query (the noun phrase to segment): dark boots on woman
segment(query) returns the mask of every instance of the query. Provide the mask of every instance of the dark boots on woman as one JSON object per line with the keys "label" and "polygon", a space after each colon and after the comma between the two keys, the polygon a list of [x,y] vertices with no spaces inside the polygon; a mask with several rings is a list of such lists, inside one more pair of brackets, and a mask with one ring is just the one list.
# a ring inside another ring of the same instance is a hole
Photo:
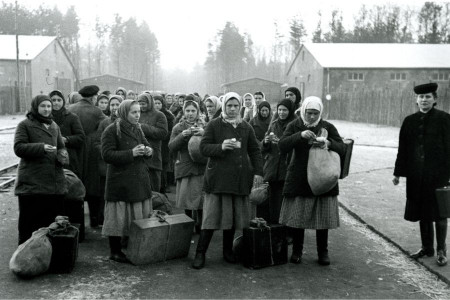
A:
{"label": "dark boots on woman", "polygon": [[328,229],[323,229],[319,230],[316,230],[316,240],[318,256],[318,263],[325,266],[330,264],[330,258],[329,260],[327,245],[328,247]]}
{"label": "dark boots on woman", "polygon": [[289,228],[290,235],[292,236],[292,241],[293,247],[292,254],[290,260],[291,263],[299,264],[302,260],[303,248],[305,229],[293,228]]}
{"label": "dark boots on woman", "polygon": [[121,250],[121,237],[119,236],[109,236],[109,240],[110,248],[111,253],[109,259],[120,263],[129,263],[129,261],[126,257],[126,256]]}
{"label": "dark boots on woman", "polygon": [[206,229],[200,230],[200,234],[196,251],[196,254],[194,260],[192,264],[192,267],[196,269],[201,269],[203,268],[205,264],[205,260],[206,252],[208,248],[214,232],[214,230]]}
{"label": "dark boots on woman", "polygon": [[234,239],[235,229],[232,229],[228,230],[223,230],[223,257],[226,262],[231,263],[233,264],[237,262],[236,258],[233,251],[233,243]]}

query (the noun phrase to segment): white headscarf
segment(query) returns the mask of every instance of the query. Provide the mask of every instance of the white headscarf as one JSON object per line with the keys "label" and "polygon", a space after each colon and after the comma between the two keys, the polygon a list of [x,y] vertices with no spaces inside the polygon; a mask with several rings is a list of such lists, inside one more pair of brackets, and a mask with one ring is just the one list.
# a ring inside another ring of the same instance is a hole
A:
{"label": "white headscarf", "polygon": [[210,101],[215,107],[215,112],[216,112],[222,107],[222,103],[220,99],[221,98],[219,98],[215,96],[209,96],[205,101],[205,105],[206,103],[206,102]]}
{"label": "white headscarf", "polygon": [[[244,119],[247,114],[248,116],[249,110],[252,110],[252,116],[249,116],[250,119],[256,116],[257,112],[257,107],[255,99],[252,93],[246,93],[242,98],[241,108],[242,107],[244,107],[245,110],[244,115]],[[251,107],[246,107],[245,104],[245,97],[247,96],[251,96]]]}
{"label": "white headscarf", "polygon": [[[241,97],[237,93],[233,92],[228,92],[230,93],[225,94],[223,99],[222,106],[222,116],[223,120],[233,125],[233,127],[237,127],[238,124],[242,122],[242,120],[239,112],[242,105]],[[231,99],[236,99],[238,102],[240,106],[238,110],[237,116],[235,118],[231,118],[227,115],[226,110],[226,105],[228,101],[233,100]]]}
{"label": "white headscarf", "polygon": [[[323,104],[321,99],[319,97],[313,96],[309,96],[302,102],[302,106],[300,108],[300,115],[303,122],[307,127],[315,127],[320,121],[322,117],[323,108]],[[317,120],[313,123],[308,123],[305,116],[306,114],[306,110],[308,109],[314,109],[319,111],[319,116]]]}

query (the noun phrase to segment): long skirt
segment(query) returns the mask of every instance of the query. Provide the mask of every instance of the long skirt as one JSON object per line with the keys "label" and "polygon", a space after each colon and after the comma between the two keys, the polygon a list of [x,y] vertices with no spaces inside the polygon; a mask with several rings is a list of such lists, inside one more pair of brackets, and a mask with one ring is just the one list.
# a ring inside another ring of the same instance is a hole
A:
{"label": "long skirt", "polygon": [[205,200],[203,206],[203,216],[202,229],[216,229],[225,230],[234,228],[239,230],[249,226],[250,212],[249,196],[240,196],[228,194],[207,194],[205,196]]}
{"label": "long skirt", "polygon": [[298,196],[294,198],[284,198],[281,209],[279,222],[289,227],[308,229],[331,229],[339,227],[339,219],[338,200],[337,196],[319,197],[306,197]]}
{"label": "long skirt", "polygon": [[102,232],[103,235],[110,236],[129,236],[129,231],[132,221],[142,219],[149,218],[152,212],[152,199],[148,199],[141,202],[127,203],[129,202],[110,202],[106,201],[104,213],[104,222]]}
{"label": "long skirt", "polygon": [[189,210],[195,210],[202,209],[203,205],[204,192],[202,191],[203,183],[203,174],[198,176],[194,176],[184,177],[180,179],[177,179],[176,192],[176,204],[177,208]]}

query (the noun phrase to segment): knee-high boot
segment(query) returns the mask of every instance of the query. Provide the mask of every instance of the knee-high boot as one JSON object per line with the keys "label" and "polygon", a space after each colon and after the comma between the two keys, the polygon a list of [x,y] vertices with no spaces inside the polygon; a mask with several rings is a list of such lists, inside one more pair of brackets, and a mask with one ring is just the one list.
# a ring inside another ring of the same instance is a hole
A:
{"label": "knee-high boot", "polygon": [[299,263],[301,263],[303,250],[304,239],[305,229],[297,228],[291,228],[293,227],[289,228],[289,231],[293,239],[293,245],[292,254],[290,260],[290,262],[298,264]]}
{"label": "knee-high boot", "polygon": [[197,218],[195,226],[195,229],[196,233],[200,233],[201,232],[201,228],[203,217],[203,211],[204,210],[200,209],[196,211],[197,213]]}
{"label": "knee-high boot", "polygon": [[320,230],[316,230],[316,240],[318,256],[318,263],[321,265],[328,265],[330,264],[330,260],[328,254],[328,229],[322,229]]}
{"label": "knee-high boot", "polygon": [[111,253],[109,258],[112,260],[123,263],[125,263],[129,262],[125,255],[121,250],[121,237],[119,236],[109,236],[109,240],[110,250]]}
{"label": "knee-high boot", "polygon": [[236,263],[236,259],[234,255],[232,247],[233,247],[233,243],[235,231],[235,228],[227,230],[223,230],[223,257],[226,262],[231,263]]}
{"label": "knee-high boot", "polygon": [[441,219],[435,222],[436,233],[437,247],[437,264],[440,266],[444,266],[447,264],[446,249],[446,242],[445,244],[447,233],[447,219]]}
{"label": "knee-high boot", "polygon": [[205,256],[214,232],[214,230],[208,229],[205,229],[201,230],[197,246],[195,258],[192,264],[192,267],[196,269],[200,269],[204,267],[205,263]]}

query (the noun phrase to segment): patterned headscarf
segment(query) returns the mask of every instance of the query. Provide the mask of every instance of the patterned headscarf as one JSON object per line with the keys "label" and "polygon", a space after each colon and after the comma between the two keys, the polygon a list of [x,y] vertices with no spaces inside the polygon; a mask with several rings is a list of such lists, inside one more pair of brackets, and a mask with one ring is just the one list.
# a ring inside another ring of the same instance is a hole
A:
{"label": "patterned headscarf", "polygon": [[[300,109],[301,118],[306,127],[315,127],[320,122],[322,115],[323,109],[323,105],[322,101],[319,97],[313,96],[308,96],[302,103],[302,105]],[[308,123],[306,120],[306,110],[308,109],[314,109],[319,111],[319,118],[313,123]]]}

